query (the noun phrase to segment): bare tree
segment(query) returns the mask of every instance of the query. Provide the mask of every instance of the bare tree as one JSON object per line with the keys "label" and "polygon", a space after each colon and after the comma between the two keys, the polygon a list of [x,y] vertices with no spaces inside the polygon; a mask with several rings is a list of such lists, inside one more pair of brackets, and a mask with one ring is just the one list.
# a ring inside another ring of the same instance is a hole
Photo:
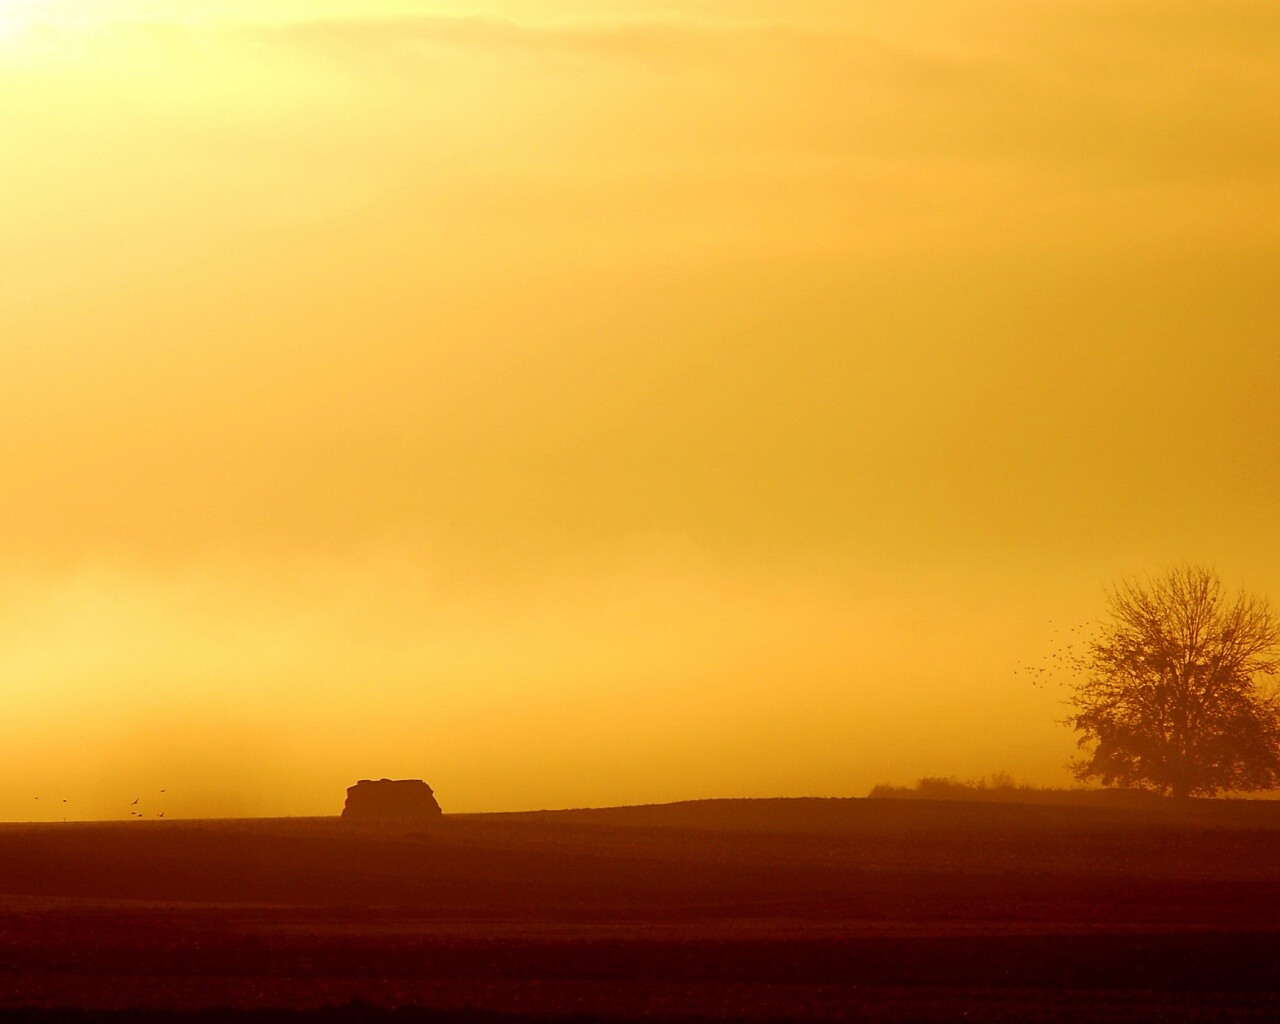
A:
{"label": "bare tree", "polygon": [[1183,565],[1143,582],[1125,581],[1108,594],[1108,618],[1078,665],[1069,703],[1075,712],[1067,720],[1081,735],[1078,743],[1085,755],[1073,767],[1078,779],[1100,779],[1104,784],[1150,788],[1179,797],[1275,788],[1280,781],[1280,698],[1270,681],[1280,670],[1280,625],[1266,600],[1242,592],[1229,598],[1213,570]]}

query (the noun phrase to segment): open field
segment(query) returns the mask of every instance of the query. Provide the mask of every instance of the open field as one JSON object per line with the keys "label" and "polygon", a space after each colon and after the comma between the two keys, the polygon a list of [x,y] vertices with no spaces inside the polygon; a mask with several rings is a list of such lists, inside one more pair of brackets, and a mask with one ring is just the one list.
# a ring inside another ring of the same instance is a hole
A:
{"label": "open field", "polygon": [[525,1018],[844,1019],[887,1021],[1273,1020],[1280,1016],[1280,806],[1266,803],[1069,807],[851,800],[702,802],[643,808],[448,817],[432,831],[376,830],[327,819],[0,826],[0,1019],[49,1020],[59,1008],[189,1016],[221,1007],[267,1012],[266,1019],[417,1020],[429,1009],[461,1022],[492,1013]]}

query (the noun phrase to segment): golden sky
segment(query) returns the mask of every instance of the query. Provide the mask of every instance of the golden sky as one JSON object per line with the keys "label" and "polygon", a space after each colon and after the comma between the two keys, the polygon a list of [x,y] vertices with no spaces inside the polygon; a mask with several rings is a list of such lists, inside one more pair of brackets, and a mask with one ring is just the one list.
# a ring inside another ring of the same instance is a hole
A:
{"label": "golden sky", "polygon": [[167,815],[337,813],[345,786],[365,776],[425,776],[449,811],[606,804],[711,796],[860,795],[876,782],[1006,771],[1037,783],[1064,784],[1072,745],[1056,695],[1013,671],[1051,650],[1055,628],[1096,616],[1109,581],[1189,559],[1280,600],[1280,300],[1280,6],[1272,0],[894,0],[455,0],[238,0],[219,3],[0,0],[0,779],[0,818],[127,816],[129,800],[166,790]]}

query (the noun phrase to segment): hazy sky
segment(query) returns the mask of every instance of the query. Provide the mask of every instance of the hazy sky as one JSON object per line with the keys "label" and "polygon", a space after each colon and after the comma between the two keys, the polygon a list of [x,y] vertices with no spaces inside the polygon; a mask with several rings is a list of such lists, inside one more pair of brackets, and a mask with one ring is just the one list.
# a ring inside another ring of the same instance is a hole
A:
{"label": "hazy sky", "polygon": [[875,782],[1002,771],[1060,785],[1073,747],[1056,694],[1013,672],[1053,650],[1055,629],[1096,616],[1109,581],[1189,559],[1280,600],[1280,6],[1272,0],[829,0],[493,0],[489,2],[0,0],[0,818],[126,816],[133,797],[172,815],[337,813],[345,786],[365,776],[425,776],[447,810],[511,809],[717,796],[862,795]]}

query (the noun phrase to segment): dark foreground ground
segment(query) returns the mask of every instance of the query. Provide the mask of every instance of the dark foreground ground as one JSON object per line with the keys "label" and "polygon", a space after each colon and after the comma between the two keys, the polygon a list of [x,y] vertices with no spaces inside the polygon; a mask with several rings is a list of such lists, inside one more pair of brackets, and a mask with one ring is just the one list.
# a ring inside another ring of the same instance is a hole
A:
{"label": "dark foreground ground", "polygon": [[331,819],[0,826],[0,1022],[59,1020],[328,1022],[488,1024],[609,1019],[943,1021],[1280,1021],[1280,805],[1255,803],[1069,807],[852,800],[711,802],[620,810],[449,817],[431,832],[375,831]]}

